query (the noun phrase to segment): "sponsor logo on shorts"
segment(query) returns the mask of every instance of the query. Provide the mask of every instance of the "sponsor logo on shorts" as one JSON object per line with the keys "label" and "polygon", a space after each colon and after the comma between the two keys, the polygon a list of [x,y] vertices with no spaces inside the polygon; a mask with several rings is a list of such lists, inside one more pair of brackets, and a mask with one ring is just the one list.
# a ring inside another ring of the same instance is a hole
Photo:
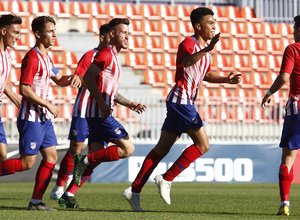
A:
{"label": "sponsor logo on shorts", "polygon": [[193,118],[192,120],[194,124],[197,124],[198,123],[198,119],[197,118]]}
{"label": "sponsor logo on shorts", "polygon": [[73,136],[77,136],[78,135],[78,131],[77,130],[73,130],[73,132],[72,130]]}
{"label": "sponsor logo on shorts", "polygon": [[31,142],[30,145],[30,147],[32,150],[36,148],[37,143],[35,142]]}

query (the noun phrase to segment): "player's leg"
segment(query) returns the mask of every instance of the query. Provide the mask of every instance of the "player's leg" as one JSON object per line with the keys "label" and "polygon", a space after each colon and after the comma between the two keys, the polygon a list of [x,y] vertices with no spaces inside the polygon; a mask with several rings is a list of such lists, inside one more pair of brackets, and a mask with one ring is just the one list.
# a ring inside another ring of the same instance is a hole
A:
{"label": "player's leg", "polygon": [[7,146],[6,135],[5,133],[3,124],[1,120],[1,115],[0,118],[0,162],[4,161],[6,159],[7,155]]}

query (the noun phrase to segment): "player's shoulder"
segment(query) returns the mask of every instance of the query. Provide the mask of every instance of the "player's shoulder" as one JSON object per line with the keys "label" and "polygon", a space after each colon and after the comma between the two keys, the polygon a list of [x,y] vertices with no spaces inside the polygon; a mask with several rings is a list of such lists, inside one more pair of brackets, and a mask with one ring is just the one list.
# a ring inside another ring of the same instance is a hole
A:
{"label": "player's shoulder", "polygon": [[37,53],[39,53],[33,48],[31,48],[25,55],[23,59],[23,61],[26,60],[31,60],[31,61],[35,59],[38,59]]}
{"label": "player's shoulder", "polygon": [[297,43],[293,43],[287,46],[285,49],[286,52],[293,52],[297,51],[299,54],[300,50],[300,42],[295,42]]}

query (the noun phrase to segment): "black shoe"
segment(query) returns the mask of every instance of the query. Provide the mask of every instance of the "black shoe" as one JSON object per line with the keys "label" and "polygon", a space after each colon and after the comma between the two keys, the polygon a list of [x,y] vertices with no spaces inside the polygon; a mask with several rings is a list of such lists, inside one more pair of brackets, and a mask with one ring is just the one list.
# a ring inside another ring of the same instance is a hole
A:
{"label": "black shoe", "polygon": [[33,204],[31,201],[28,206],[28,210],[34,211],[38,210],[43,211],[58,211],[48,206],[41,202],[37,204]]}
{"label": "black shoe", "polygon": [[58,203],[61,207],[66,208],[84,208],[80,206],[76,203],[76,202],[74,197],[68,196],[64,194],[63,194],[61,198],[58,201]]}
{"label": "black shoe", "polygon": [[81,177],[83,173],[88,165],[84,163],[84,158],[85,160],[86,155],[76,154],[73,157],[74,168],[73,169],[73,178],[76,185],[79,186],[81,185]]}

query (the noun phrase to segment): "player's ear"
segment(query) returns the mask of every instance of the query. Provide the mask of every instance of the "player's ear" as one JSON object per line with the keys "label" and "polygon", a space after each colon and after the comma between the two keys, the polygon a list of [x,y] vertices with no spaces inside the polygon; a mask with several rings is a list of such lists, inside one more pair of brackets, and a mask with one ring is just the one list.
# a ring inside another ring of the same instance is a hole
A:
{"label": "player's ear", "polygon": [[7,31],[5,27],[2,27],[0,30],[1,31],[1,35],[4,36],[5,35]]}
{"label": "player's ear", "polygon": [[40,37],[40,33],[41,32],[37,31],[35,32],[34,33],[35,36],[38,40]]}
{"label": "player's ear", "polygon": [[199,31],[200,29],[201,31],[201,27],[200,23],[196,23],[194,26],[194,29]]}

